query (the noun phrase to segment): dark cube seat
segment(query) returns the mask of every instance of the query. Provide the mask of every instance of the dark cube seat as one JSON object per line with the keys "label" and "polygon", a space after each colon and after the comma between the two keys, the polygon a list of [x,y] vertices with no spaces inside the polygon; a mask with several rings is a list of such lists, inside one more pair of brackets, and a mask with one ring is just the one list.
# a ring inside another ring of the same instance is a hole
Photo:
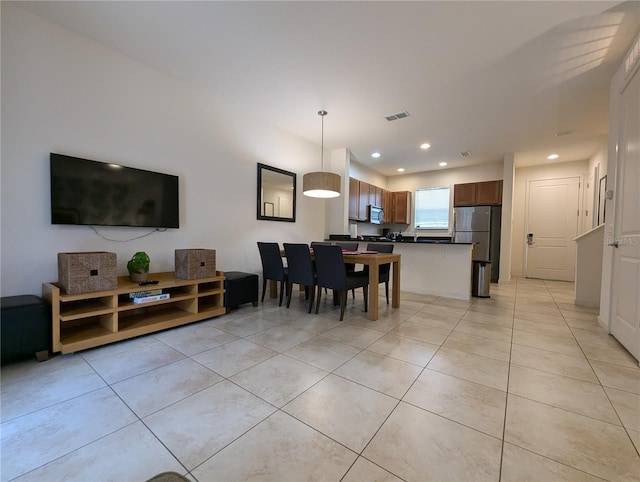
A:
{"label": "dark cube seat", "polygon": [[228,312],[231,308],[235,308],[244,303],[251,303],[255,306],[258,306],[258,275],[256,274],[234,271],[226,271],[224,285],[225,289],[224,298],[224,305]]}
{"label": "dark cube seat", "polygon": [[0,351],[2,364],[9,362],[31,357],[35,354],[39,362],[48,359],[52,341],[51,326],[51,310],[49,305],[36,295],[20,295],[0,298],[0,338],[1,342]]}

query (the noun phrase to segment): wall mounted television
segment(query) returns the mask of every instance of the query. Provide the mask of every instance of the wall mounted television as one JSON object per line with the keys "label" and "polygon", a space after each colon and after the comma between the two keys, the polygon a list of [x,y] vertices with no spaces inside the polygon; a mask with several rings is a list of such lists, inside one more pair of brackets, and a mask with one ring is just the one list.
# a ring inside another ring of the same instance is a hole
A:
{"label": "wall mounted television", "polygon": [[51,203],[51,223],[69,225],[120,226],[166,228],[179,228],[179,216],[178,176],[166,174],[52,153],[50,159]]}

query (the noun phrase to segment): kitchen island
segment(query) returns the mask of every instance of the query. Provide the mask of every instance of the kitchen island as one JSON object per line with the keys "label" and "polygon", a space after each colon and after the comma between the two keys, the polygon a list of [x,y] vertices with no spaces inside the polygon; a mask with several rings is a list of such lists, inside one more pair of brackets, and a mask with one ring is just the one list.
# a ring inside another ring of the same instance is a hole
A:
{"label": "kitchen island", "polygon": [[[402,242],[380,241],[380,244],[394,244],[394,253],[401,254],[401,285],[403,291],[467,300],[471,299],[472,264],[473,243],[425,242],[415,242],[411,239]],[[359,240],[359,249],[365,249],[368,244],[375,244],[375,241],[365,241]]]}

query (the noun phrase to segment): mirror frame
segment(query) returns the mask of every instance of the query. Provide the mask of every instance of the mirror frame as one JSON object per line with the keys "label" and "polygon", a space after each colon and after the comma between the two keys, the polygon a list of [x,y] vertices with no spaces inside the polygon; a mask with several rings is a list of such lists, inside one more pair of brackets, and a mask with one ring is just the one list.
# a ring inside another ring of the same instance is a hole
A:
{"label": "mirror frame", "polygon": [[[257,219],[260,220],[279,221],[284,222],[295,222],[296,218],[296,199],[297,195],[296,174],[292,172],[259,163],[257,165]],[[292,203],[292,217],[287,217],[267,216],[262,214],[262,209],[264,202],[262,198],[263,182],[263,171],[269,171],[291,177],[293,202]]]}

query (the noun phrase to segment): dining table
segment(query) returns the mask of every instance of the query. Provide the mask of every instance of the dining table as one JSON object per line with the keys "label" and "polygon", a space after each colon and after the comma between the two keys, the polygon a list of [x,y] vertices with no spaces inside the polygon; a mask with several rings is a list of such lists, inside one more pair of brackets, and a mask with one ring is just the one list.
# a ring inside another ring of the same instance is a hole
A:
{"label": "dining table", "polygon": [[[390,279],[391,283],[391,303],[393,308],[400,308],[400,281],[401,255],[396,253],[380,253],[372,251],[343,251],[343,256],[345,264],[359,264],[369,266],[369,300],[367,314],[367,319],[374,321],[379,319],[379,293],[378,289],[379,281],[379,266],[386,264],[391,264],[392,266]],[[271,291],[271,296],[274,297],[277,285],[272,282]],[[283,249],[281,252],[283,257],[285,256]]]}

